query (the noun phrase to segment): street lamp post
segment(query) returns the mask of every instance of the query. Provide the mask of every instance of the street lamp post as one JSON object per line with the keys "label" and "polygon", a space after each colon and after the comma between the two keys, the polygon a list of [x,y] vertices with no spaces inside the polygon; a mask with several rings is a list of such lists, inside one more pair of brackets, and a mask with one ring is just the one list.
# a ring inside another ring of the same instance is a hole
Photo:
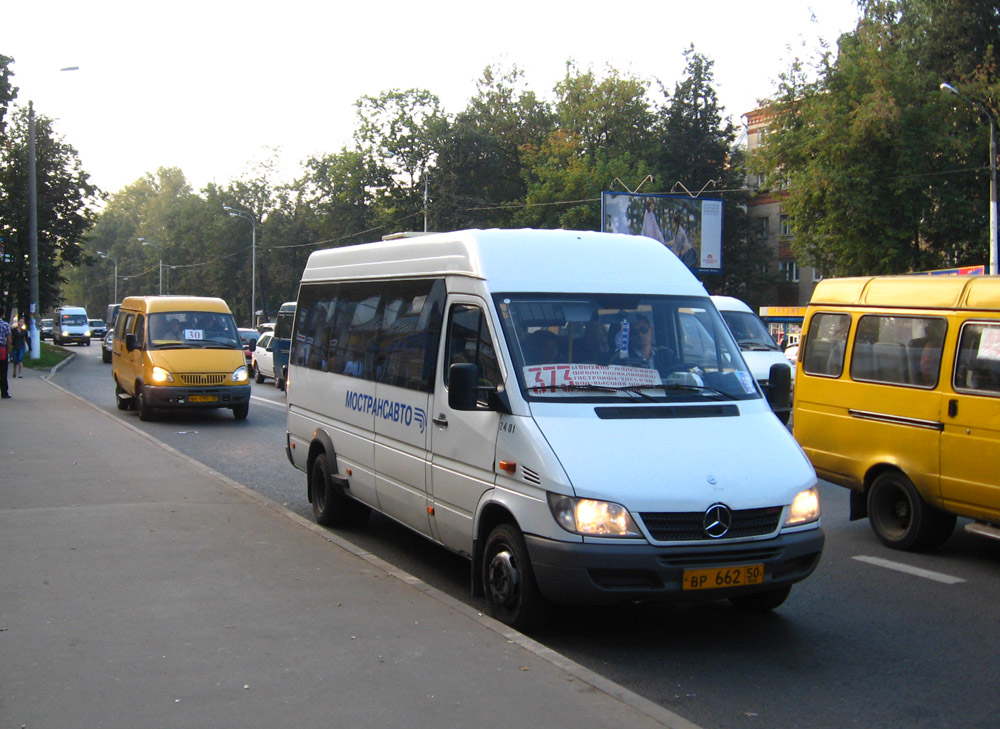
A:
{"label": "street lamp post", "polygon": [[117,258],[105,253],[97,251],[98,255],[105,259],[109,259],[113,261],[114,265],[114,284],[113,303],[118,303],[117,289],[118,279],[118,265]]}
{"label": "street lamp post", "polygon": [[159,296],[163,294],[163,271],[162,252],[162,248],[160,245],[139,236],[138,241],[143,245],[156,245],[160,250],[160,256],[158,262],[158,271],[159,277],[158,292]]}
{"label": "street lamp post", "polygon": [[954,87],[946,82],[939,85],[942,90],[954,94],[988,118],[989,126],[990,197],[989,232],[989,273],[996,276],[998,272],[998,236],[997,163],[997,150],[995,132],[996,120],[984,106],[970,99],[962,94]]}
{"label": "street lamp post", "polygon": [[[37,192],[36,167],[35,120],[32,101],[29,99],[29,140],[28,181],[29,233],[29,333],[30,349],[29,354],[32,359],[40,359],[40,339],[37,321],[40,311],[37,223]],[[73,71],[80,70],[78,66],[60,68],[60,71]]]}
{"label": "street lamp post", "polygon": [[255,317],[256,313],[255,302],[255,283],[256,277],[255,273],[256,265],[256,226],[254,217],[249,211],[238,210],[224,204],[224,210],[229,212],[230,216],[243,218],[251,221],[252,231],[252,254],[251,309],[251,326],[256,326]]}

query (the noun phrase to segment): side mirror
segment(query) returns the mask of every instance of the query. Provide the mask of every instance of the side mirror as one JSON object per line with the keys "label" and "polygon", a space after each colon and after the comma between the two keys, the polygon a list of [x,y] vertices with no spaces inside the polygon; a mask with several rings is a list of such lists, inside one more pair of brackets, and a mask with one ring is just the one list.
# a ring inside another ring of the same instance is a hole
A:
{"label": "side mirror", "polygon": [[472,411],[477,409],[478,367],[471,363],[454,363],[449,370],[448,399],[449,405],[453,410],[462,411]]}
{"label": "side mirror", "polygon": [[126,334],[125,339],[125,344],[127,352],[131,352],[139,348],[137,338],[135,334]]}
{"label": "side mirror", "polygon": [[766,394],[768,402],[774,410],[786,410],[790,405],[791,381],[791,369],[789,364],[776,363],[771,366],[769,373],[769,386]]}

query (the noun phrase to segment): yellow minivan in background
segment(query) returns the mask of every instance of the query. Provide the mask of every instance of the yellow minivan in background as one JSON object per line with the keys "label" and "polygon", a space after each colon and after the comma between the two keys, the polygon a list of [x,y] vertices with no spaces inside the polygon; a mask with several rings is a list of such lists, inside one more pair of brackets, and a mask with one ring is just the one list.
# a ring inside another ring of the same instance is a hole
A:
{"label": "yellow minivan in background", "polygon": [[155,409],[185,409],[230,408],[238,421],[248,416],[251,389],[242,343],[233,317],[226,303],[220,298],[176,296],[148,296],[124,298],[116,320],[112,348],[112,371],[119,410],[137,408],[141,420],[150,420]]}
{"label": "yellow minivan in background", "polygon": [[958,516],[974,519],[965,529],[1000,540],[1000,278],[983,276],[894,276],[822,280],[816,287],[805,317],[796,381],[794,433],[821,478],[851,489],[851,519],[868,518],[877,537],[890,548],[907,549],[936,546],[950,537]]}

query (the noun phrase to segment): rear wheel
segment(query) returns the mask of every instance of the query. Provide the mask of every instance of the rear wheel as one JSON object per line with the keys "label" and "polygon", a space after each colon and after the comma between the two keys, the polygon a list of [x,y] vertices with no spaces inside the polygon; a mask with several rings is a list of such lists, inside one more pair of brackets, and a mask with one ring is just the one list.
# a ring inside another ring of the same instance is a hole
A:
{"label": "rear wheel", "polygon": [[538,589],[523,536],[517,526],[510,524],[501,524],[492,530],[483,549],[482,563],[483,588],[491,616],[519,630],[528,630],[542,625],[549,613],[549,605]]}
{"label": "rear wheel", "polygon": [[881,474],[876,478],[869,491],[868,498],[868,513],[871,526],[876,535],[885,545],[895,549],[910,550],[940,545],[952,534],[956,520],[954,515],[944,513],[930,507],[925,503],[910,480],[903,473],[892,471]]}
{"label": "rear wheel", "polygon": [[121,386],[116,382],[115,387],[117,409],[124,411],[129,410],[132,404],[132,400],[127,395]]}
{"label": "rear wheel", "polygon": [[256,383],[261,384],[264,382],[265,378],[263,374],[260,371],[259,367],[255,364],[253,365],[254,375],[254,379]]}
{"label": "rear wheel", "polygon": [[364,524],[370,516],[371,508],[344,495],[342,488],[331,479],[327,457],[324,452],[314,460],[311,470],[312,505],[314,516],[318,524],[330,527],[358,526]]}

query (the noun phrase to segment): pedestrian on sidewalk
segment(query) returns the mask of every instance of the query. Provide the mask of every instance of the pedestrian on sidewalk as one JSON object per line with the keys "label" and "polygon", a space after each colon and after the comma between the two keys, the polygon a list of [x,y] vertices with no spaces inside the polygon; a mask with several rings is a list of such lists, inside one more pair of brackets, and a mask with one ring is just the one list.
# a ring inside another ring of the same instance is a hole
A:
{"label": "pedestrian on sidewalk", "polygon": [[6,314],[5,307],[0,306],[0,398],[7,399],[11,398],[8,388],[8,353],[11,349],[11,329],[5,318]]}
{"label": "pedestrian on sidewalk", "polygon": [[8,355],[9,362],[13,365],[10,375],[13,378],[23,378],[23,360],[27,347],[27,333],[23,321],[20,321],[12,327],[11,336],[12,345]]}

